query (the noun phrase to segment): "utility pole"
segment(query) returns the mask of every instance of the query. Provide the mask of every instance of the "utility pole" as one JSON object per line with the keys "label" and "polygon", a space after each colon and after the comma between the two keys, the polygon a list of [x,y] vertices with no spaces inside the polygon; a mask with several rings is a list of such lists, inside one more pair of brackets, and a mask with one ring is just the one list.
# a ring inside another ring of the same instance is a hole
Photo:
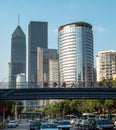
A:
{"label": "utility pole", "polygon": [[5,109],[3,105],[2,110],[3,114],[2,123],[3,124],[4,124],[5,118]]}

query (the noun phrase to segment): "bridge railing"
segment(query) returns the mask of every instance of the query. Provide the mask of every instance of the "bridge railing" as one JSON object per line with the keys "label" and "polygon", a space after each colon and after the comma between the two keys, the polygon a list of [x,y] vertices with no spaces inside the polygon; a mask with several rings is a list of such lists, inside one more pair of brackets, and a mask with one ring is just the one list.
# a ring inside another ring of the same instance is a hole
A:
{"label": "bridge railing", "polygon": [[[71,81],[65,81],[67,82],[63,81],[61,82],[53,81],[51,82],[38,82],[40,83],[32,82],[19,82],[15,84],[17,85],[13,86],[10,87],[14,88],[39,88],[37,87],[43,88],[44,86],[44,88],[48,87],[53,88],[60,88],[58,87],[63,88],[110,88],[115,87],[116,89],[116,85],[115,84],[114,86],[112,82],[88,82],[90,83],[81,82],[79,83]],[[1,82],[0,85],[0,89],[7,88],[5,89],[9,88],[9,83],[7,82]]]}

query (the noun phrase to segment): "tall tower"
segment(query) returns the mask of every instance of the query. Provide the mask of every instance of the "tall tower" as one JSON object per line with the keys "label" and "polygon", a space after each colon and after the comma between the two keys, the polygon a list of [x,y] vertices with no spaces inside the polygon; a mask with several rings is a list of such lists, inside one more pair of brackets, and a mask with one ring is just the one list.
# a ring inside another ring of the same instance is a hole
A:
{"label": "tall tower", "polygon": [[[92,26],[89,24],[85,22],[77,22],[73,23],[70,23],[59,27],[58,31],[59,51],[59,57],[60,81],[70,85],[71,84],[76,84],[73,86],[79,87],[83,87],[90,86],[91,83],[94,82],[94,69],[93,44],[93,37]],[[67,86],[68,88],[68,85]]]}
{"label": "tall tower", "polygon": [[11,42],[11,63],[9,65],[10,72],[9,75],[9,87],[12,88],[16,88],[16,75],[21,73],[25,73],[26,75],[26,38],[24,33],[21,27],[18,25],[12,35]]}
{"label": "tall tower", "polygon": [[48,49],[48,23],[46,22],[37,22],[33,21],[31,22],[30,23],[28,29],[28,37],[29,35],[28,40],[29,40],[28,43],[28,80],[30,84],[30,87],[32,87],[31,84],[35,83],[33,84],[37,85],[37,49],[38,47]]}

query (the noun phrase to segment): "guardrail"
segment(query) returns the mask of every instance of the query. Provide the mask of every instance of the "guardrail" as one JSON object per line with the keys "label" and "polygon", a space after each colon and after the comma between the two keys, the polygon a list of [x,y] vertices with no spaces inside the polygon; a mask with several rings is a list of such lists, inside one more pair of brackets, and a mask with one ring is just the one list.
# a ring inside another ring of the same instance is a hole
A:
{"label": "guardrail", "polygon": [[80,88],[27,88],[23,89],[0,89],[0,100],[32,100],[49,99],[116,99],[116,88],[82,88],[84,89]]}

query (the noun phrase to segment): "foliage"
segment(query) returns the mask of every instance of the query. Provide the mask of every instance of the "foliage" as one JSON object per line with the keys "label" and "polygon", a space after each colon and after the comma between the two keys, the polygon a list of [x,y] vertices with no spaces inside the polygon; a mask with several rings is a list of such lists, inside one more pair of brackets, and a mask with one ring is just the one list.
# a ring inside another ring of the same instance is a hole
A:
{"label": "foliage", "polygon": [[24,107],[23,108],[23,104],[20,100],[17,104],[17,111],[19,115],[22,111]]}
{"label": "foliage", "polygon": [[[13,101],[0,101],[0,114],[2,117],[3,109],[7,108],[7,110],[5,110],[5,117],[6,119],[9,115],[10,117],[14,116],[16,103]],[[22,102],[20,102],[17,104],[18,108],[17,106],[18,109],[17,110],[19,114],[22,110],[23,108],[23,106]]]}
{"label": "foliage", "polygon": [[116,102],[115,100],[107,100],[103,99],[97,100],[90,100],[82,99],[80,100],[61,100],[58,102],[56,102],[52,104],[46,105],[42,110],[41,108],[41,112],[43,116],[47,116],[49,115],[51,117],[59,117],[59,116],[61,117],[66,115],[71,114],[79,116],[82,114],[80,113],[87,112],[103,112],[103,110],[114,111],[116,112],[116,107],[115,109],[116,105],[115,106]]}
{"label": "foliage", "polygon": [[116,79],[112,81],[114,89],[115,88],[116,88]]}

